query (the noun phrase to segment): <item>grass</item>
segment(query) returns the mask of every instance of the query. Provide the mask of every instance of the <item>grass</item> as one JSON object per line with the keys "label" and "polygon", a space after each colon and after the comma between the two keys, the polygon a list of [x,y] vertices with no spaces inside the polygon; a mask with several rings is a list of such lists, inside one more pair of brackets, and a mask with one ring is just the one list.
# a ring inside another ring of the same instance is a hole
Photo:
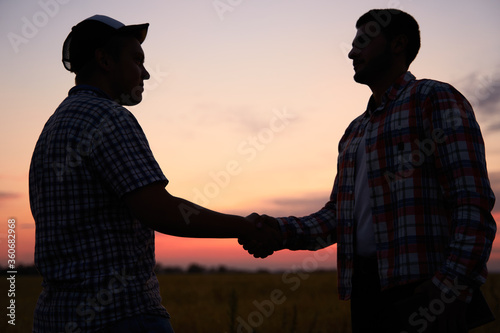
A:
{"label": "grass", "polygon": [[[338,301],[336,272],[316,272],[318,273],[274,274],[172,274],[159,276],[163,303],[172,316],[172,324],[177,333],[246,333],[253,329],[255,333],[275,332],[290,333],[321,333],[350,332],[350,317],[349,302]],[[16,281],[16,326],[7,325],[7,317],[3,314],[0,323],[0,332],[31,332],[33,310],[40,290],[41,278],[37,276],[23,276],[18,274]],[[496,317],[500,318],[500,274],[491,274],[487,282],[482,288],[485,297]],[[500,332],[500,320],[471,331],[471,333],[487,333]],[[0,281],[1,294],[8,290],[7,282],[4,276]],[[2,296],[1,307],[5,310],[6,298]]]}
{"label": "grass", "polygon": [[164,304],[171,314],[173,327],[180,332],[239,332],[271,332],[348,332],[350,328],[349,302],[338,302],[336,273],[317,273],[309,275],[301,274],[228,274],[160,276],[161,291]]}

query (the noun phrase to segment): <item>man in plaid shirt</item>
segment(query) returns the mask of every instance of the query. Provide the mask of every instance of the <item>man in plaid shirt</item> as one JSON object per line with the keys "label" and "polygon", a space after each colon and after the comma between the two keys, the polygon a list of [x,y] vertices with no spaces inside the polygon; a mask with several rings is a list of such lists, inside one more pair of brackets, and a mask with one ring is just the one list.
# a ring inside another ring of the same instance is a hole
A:
{"label": "man in plaid shirt", "polygon": [[76,74],[76,84],[45,125],[34,150],[30,168],[30,203],[36,226],[35,263],[43,278],[43,288],[35,309],[33,332],[73,333],[86,332],[121,333],[173,332],[166,309],[162,306],[158,281],[154,272],[155,260],[154,231],[178,236],[222,238],[253,237],[267,237],[254,224],[242,217],[214,212],[173,196],[164,189],[168,182],[152,153],[145,135],[134,116],[123,106],[141,103],[144,83],[150,76],[144,66],[144,54],[141,45],[146,36],[148,24],[127,26],[107,16],[96,15],[81,22],[72,29],[63,46],[63,61],[65,68]]}
{"label": "man in plaid shirt", "polygon": [[[400,332],[404,330],[423,332],[467,332],[466,304],[470,302],[475,289],[485,282],[487,271],[486,267],[496,230],[496,225],[491,213],[495,200],[488,178],[483,139],[470,104],[457,90],[448,84],[431,80],[417,80],[408,70],[420,47],[419,26],[412,16],[400,11],[392,10],[372,10],[361,16],[356,25],[357,31],[348,57],[353,60],[355,82],[370,86],[372,93],[366,110],[350,124],[340,141],[336,176],[330,200],[319,212],[300,218],[294,216],[274,219],[264,215],[253,215],[257,221],[280,228],[283,240],[282,248],[316,250],[337,242],[339,297],[351,301],[353,332]],[[239,242],[256,257],[270,254],[258,247],[259,243],[242,238]]]}

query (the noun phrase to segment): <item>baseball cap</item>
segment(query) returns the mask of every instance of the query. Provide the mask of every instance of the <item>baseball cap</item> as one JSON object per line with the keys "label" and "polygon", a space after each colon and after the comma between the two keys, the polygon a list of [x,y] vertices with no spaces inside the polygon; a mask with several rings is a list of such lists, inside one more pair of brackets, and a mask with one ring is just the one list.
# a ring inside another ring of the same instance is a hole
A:
{"label": "baseball cap", "polygon": [[129,35],[135,37],[141,43],[145,40],[147,33],[149,23],[140,24],[127,26],[120,22],[110,17],[102,15],[95,15],[86,19],[74,26],[64,42],[62,53],[62,59],[64,67],[69,71],[76,72],[84,66],[89,60],[93,58],[95,50],[105,45],[108,40],[113,36],[118,35]]}

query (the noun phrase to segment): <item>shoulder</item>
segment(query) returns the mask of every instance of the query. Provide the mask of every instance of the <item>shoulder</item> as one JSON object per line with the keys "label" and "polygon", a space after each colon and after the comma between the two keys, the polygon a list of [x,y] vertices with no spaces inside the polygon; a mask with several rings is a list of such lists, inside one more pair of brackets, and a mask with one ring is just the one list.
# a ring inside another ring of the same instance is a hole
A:
{"label": "shoulder", "polygon": [[93,94],[79,93],[69,95],[61,104],[60,108],[71,110],[80,111],[93,111],[101,113],[107,113],[111,114],[115,112],[120,109],[127,110],[117,103],[107,98],[101,97]]}
{"label": "shoulder", "polygon": [[70,120],[81,123],[85,123],[89,126],[99,127],[102,123],[107,122],[119,123],[128,122],[136,123],[137,122],[135,118],[129,110],[115,102],[109,99],[92,94],[80,93],[76,93],[68,96],[60,105],[55,112],[54,116],[60,119]]}
{"label": "shoulder", "polygon": [[452,85],[446,82],[436,80],[432,79],[421,79],[415,80],[411,83],[411,88],[412,92],[417,94],[421,97],[430,97],[432,98],[448,96],[452,96],[456,99],[465,99],[465,97]]}

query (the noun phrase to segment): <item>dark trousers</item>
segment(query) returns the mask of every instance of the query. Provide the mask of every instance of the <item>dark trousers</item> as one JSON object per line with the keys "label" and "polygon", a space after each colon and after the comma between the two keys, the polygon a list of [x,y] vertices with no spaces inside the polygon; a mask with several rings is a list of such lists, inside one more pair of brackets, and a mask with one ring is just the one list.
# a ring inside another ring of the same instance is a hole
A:
{"label": "dark trousers", "polygon": [[355,333],[395,333],[399,333],[405,330],[407,324],[398,311],[397,303],[413,296],[415,288],[423,281],[398,287],[382,292],[381,290],[376,257],[370,258],[356,257],[354,263],[353,277],[352,280],[353,287],[351,299],[351,312],[352,332]]}

